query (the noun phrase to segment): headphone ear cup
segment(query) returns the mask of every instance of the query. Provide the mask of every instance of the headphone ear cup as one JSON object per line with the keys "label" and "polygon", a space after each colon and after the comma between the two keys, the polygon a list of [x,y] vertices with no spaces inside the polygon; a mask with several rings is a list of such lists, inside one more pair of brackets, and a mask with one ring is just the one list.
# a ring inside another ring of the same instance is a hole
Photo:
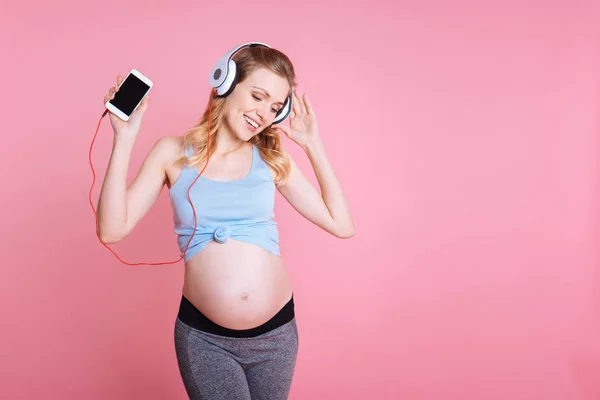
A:
{"label": "headphone ear cup", "polygon": [[223,84],[226,78],[225,72],[228,68],[227,57],[221,57],[214,66],[209,77],[209,82],[212,87],[216,89]]}
{"label": "headphone ear cup", "polygon": [[229,60],[228,67],[228,72],[222,85],[217,88],[218,97],[227,97],[234,89],[239,80],[239,72],[236,64],[234,60]]}
{"label": "headphone ear cup", "polygon": [[286,101],[284,105],[279,111],[276,116],[273,122],[273,124],[278,124],[286,120],[289,115],[290,115],[292,107],[292,100],[293,96],[294,95],[290,94]]}

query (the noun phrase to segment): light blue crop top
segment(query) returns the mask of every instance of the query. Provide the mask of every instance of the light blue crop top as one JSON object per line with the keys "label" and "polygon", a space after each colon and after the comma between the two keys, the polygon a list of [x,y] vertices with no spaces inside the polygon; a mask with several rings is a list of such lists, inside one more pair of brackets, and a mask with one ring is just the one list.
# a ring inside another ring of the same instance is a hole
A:
{"label": "light blue crop top", "polygon": [[[230,238],[260,246],[274,254],[279,255],[279,238],[277,224],[274,220],[275,185],[267,164],[263,160],[257,147],[253,145],[253,158],[250,172],[243,178],[232,181],[217,181],[206,178],[201,175],[193,185],[190,194],[196,214],[197,222],[196,232],[188,248],[184,258],[186,262],[205,247],[212,239],[222,244]],[[188,189],[199,173],[196,168],[184,166],[177,180],[170,188],[169,193],[173,209],[174,231],[178,236],[177,241],[182,255],[194,229],[194,214],[188,198]],[[186,148],[185,155],[190,156],[192,150]]]}

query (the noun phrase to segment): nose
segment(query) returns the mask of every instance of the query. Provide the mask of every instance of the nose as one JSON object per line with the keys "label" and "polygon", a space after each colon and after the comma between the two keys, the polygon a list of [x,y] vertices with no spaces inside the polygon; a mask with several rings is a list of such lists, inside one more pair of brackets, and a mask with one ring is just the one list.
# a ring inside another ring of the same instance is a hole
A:
{"label": "nose", "polygon": [[258,117],[262,120],[265,120],[269,114],[269,105],[267,104],[265,104],[265,106],[257,108],[256,112],[257,112]]}

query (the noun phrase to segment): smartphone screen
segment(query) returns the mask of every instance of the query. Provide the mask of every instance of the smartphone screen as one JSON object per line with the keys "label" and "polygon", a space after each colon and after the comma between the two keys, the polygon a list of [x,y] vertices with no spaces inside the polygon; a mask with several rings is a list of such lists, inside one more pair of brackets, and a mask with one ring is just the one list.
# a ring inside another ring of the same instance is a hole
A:
{"label": "smartphone screen", "polygon": [[109,102],[112,104],[129,117],[136,107],[150,88],[147,84],[142,81],[133,74],[129,74],[126,79],[119,88],[119,91],[115,93],[115,97]]}

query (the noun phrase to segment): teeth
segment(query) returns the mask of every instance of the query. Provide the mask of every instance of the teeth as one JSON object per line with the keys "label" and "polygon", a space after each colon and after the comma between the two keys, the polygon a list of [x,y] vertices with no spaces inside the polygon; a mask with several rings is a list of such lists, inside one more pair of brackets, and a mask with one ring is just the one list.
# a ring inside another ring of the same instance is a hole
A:
{"label": "teeth", "polygon": [[248,121],[254,128],[258,128],[258,124],[257,124],[253,121],[247,117],[245,116],[246,121]]}

